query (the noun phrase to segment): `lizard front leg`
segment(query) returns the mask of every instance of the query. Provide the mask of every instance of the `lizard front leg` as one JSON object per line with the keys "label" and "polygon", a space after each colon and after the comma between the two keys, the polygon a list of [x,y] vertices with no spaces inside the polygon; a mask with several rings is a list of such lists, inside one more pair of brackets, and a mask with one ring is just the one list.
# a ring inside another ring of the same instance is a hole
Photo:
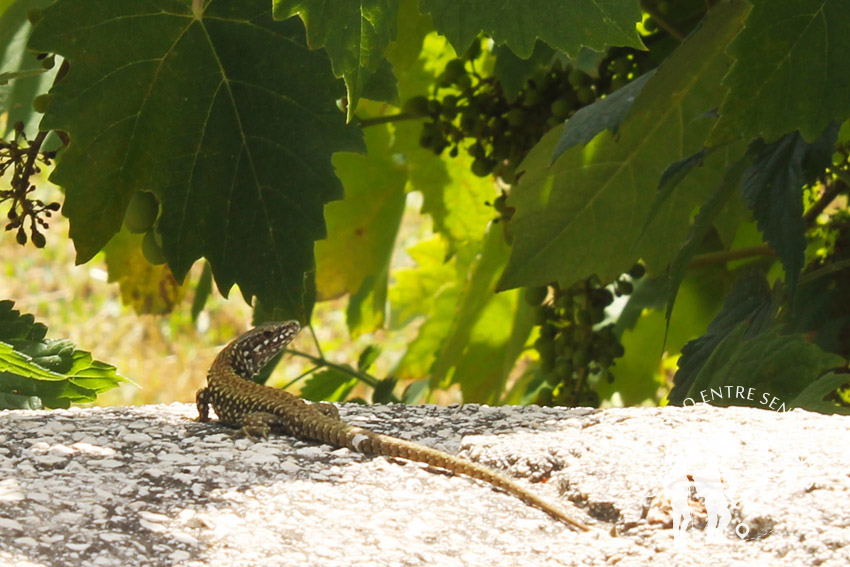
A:
{"label": "lizard front leg", "polygon": [[276,415],[266,412],[254,412],[245,416],[242,420],[242,425],[241,432],[250,440],[256,442],[258,436],[267,439],[272,428],[276,426],[285,427],[283,421]]}
{"label": "lizard front leg", "polygon": [[197,420],[200,422],[205,422],[209,421],[209,416],[210,394],[209,388],[206,387],[199,389],[196,395],[196,403],[199,415]]}
{"label": "lizard front leg", "polygon": [[327,402],[317,402],[310,405],[313,408],[324,415],[333,419],[339,421],[340,419],[339,411],[337,407],[331,403]]}

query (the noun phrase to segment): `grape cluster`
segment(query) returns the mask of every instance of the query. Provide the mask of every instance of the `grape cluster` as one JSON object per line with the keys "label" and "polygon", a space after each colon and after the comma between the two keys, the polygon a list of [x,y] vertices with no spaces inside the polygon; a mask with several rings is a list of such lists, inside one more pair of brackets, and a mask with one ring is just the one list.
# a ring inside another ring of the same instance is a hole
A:
{"label": "grape cluster", "polygon": [[480,54],[480,47],[461,58],[450,60],[437,79],[433,95],[413,97],[404,103],[403,111],[413,116],[427,117],[420,136],[420,145],[441,155],[446,149],[455,158],[463,148],[473,159],[471,170],[477,176],[495,175],[509,185],[516,181],[516,166],[548,130],[569,118],[579,109],[623,86],[652,67],[653,63],[645,52],[624,48],[613,48],[600,64],[596,79],[579,69],[556,60],[548,70],[538,72],[528,80],[515,99],[509,100],[497,78],[480,76],[475,70],[475,60]]}
{"label": "grape cluster", "polygon": [[[28,140],[24,131],[23,123],[19,122],[14,125],[14,134],[11,140],[0,140],[0,176],[5,175],[11,168],[12,174],[9,189],[0,189],[0,203],[11,201],[7,214],[6,231],[16,230],[16,240],[21,245],[25,245],[30,238],[36,247],[41,248],[45,246],[47,240],[41,230],[50,228],[46,219],[61,208],[58,202],[46,203],[32,196],[37,187],[30,183],[30,177],[41,171],[39,164],[49,166],[57,153],[53,151],[41,151],[41,142],[44,138],[44,133],[40,133],[33,141]],[[29,239],[27,235],[27,223],[29,227]]]}
{"label": "grape cluster", "polygon": [[161,247],[161,239],[155,228],[156,221],[158,217],[160,208],[158,199],[153,193],[146,191],[137,191],[132,196],[125,211],[124,225],[130,233],[144,234],[141,246],[144,257],[153,265],[161,265],[167,262]]}
{"label": "grape cluster", "polygon": [[613,382],[614,376],[610,369],[625,352],[613,329],[613,324],[603,324],[606,318],[605,309],[614,301],[614,297],[631,294],[633,290],[633,281],[644,276],[646,268],[637,262],[630,270],[608,286],[603,286],[596,276],[581,280],[564,290],[556,284],[525,289],[525,299],[529,304],[537,307],[539,334],[534,346],[540,357],[539,379],[530,384],[531,389],[536,390],[535,404],[598,407],[600,399],[593,386],[601,380]]}

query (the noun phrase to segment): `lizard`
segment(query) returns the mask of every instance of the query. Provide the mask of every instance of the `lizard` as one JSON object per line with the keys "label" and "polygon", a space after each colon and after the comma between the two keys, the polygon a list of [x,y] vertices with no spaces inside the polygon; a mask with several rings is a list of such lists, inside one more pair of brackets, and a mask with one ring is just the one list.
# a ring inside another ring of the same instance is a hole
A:
{"label": "lizard", "polygon": [[240,429],[245,436],[255,442],[258,436],[267,439],[271,430],[280,430],[294,437],[318,442],[364,454],[410,460],[483,481],[516,497],[528,504],[541,510],[575,530],[590,530],[587,525],[570,517],[563,511],[504,475],[484,466],[430,447],[348,424],[341,420],[336,406],[327,402],[309,403],[288,392],[258,384],[252,380],[272,358],[282,351],[302,328],[297,321],[263,323],[234,339],[219,352],[208,372],[208,385],[197,391],[196,402],[200,422],[208,422],[210,405],[223,424]]}

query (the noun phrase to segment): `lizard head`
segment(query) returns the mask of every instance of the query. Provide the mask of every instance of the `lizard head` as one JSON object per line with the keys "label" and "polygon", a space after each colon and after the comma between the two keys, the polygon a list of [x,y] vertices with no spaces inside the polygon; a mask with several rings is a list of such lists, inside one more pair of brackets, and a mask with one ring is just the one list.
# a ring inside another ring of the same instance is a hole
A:
{"label": "lizard head", "polygon": [[264,323],[248,331],[233,341],[230,346],[231,364],[239,376],[249,379],[258,374],[268,362],[272,358],[284,349],[298,333],[301,328],[300,323],[294,321]]}

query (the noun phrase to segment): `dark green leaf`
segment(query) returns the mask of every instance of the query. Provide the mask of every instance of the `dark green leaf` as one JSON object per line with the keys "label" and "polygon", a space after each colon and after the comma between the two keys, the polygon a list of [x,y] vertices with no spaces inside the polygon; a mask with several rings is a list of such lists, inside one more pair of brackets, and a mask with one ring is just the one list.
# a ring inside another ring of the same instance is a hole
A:
{"label": "dark green leaf", "polygon": [[620,125],[648,80],[654,75],[655,69],[639,77],[630,83],[606,97],[580,109],[567,121],[551,158],[553,162],[565,151],[574,146],[586,144],[602,131],[607,129],[616,134]]}
{"label": "dark green leaf", "polygon": [[722,82],[730,90],[720,109],[721,120],[711,138],[709,146],[733,138],[763,137],[769,144],[788,132],[799,130],[806,140],[812,141],[834,120],[844,120],[850,113],[850,44],[850,10],[845,0],[758,0],[752,2],[753,8],[741,33],[729,47],[729,53],[736,61]]}
{"label": "dark green leaf", "polygon": [[352,375],[333,368],[327,368],[313,374],[305,381],[300,393],[302,398],[312,401],[344,401],[358,382]]}
{"label": "dark green leaf", "polygon": [[66,407],[71,403],[94,402],[98,393],[116,387],[121,382],[130,381],[117,373],[113,366],[93,360],[89,353],[75,349],[74,344],[67,340],[45,339],[46,326],[34,322],[32,315],[23,315],[13,308],[12,301],[1,301],[0,306],[0,409],[5,408],[35,407],[41,405],[49,408]]}
{"label": "dark green leaf", "polygon": [[556,59],[556,51],[544,42],[538,40],[534,45],[533,53],[527,58],[520,58],[512,50],[505,46],[497,46],[493,52],[496,59],[493,71],[493,76],[498,79],[504,93],[508,100],[514,100],[519,92],[525,85],[528,79],[532,78],[535,74],[549,70]]}
{"label": "dark green leaf", "polygon": [[716,86],[728,66],[723,47],[738,31],[747,9],[743,1],[716,4],[699,30],[683,42],[645,86],[623,123],[616,138],[606,129],[584,147],[573,146],[549,166],[559,133],[554,131],[546,135],[520,166],[526,173],[512,190],[508,204],[517,208],[511,222],[513,245],[510,261],[498,286],[503,289],[525,285],[544,285],[555,280],[566,285],[594,273],[607,282],[630,268],[636,255],[643,258],[651,270],[665,267],[668,261],[672,242],[679,242],[688,234],[691,212],[716,185],[726,160],[736,159],[732,154],[718,153],[718,163],[709,168],[701,168],[708,179],[678,191],[675,200],[663,210],[638,249],[633,248],[655,198],[657,180],[668,165],[701,150],[712,125],[711,119],[704,116],[705,111],[718,105],[721,95]]}
{"label": "dark green leaf", "polygon": [[643,47],[634,25],[642,18],[637,0],[617,0],[602,2],[588,2],[584,0],[528,0],[522,3],[511,0],[420,0],[420,11],[431,14],[437,31],[448,37],[457,52],[464,53],[479,33],[483,32],[492,37],[497,44],[506,44],[521,58],[531,57],[535,41],[539,38],[553,47],[575,56],[583,45],[599,52],[612,45]]}
{"label": "dark green leaf", "polygon": [[[776,252],[784,267],[789,291],[794,296],[798,277],[803,267],[806,243],[805,234],[805,222],[803,218],[803,185],[806,181],[804,173],[804,163],[815,164],[830,160],[831,150],[837,136],[837,130],[833,125],[812,144],[807,144],[799,133],[795,132],[784,136],[775,142],[766,145],[759,140],[754,143],[749,152],[754,161],[741,180],[742,193],[751,210],[761,232]],[[826,161],[822,156],[824,147],[830,148]]]}
{"label": "dark green leaf", "polygon": [[362,351],[358,359],[358,369],[363,372],[367,372],[381,354],[381,346],[370,344]]}
{"label": "dark green leaf", "polygon": [[748,326],[743,337],[752,337],[759,334],[772,324],[778,307],[762,272],[754,270],[745,273],[737,280],[726,299],[722,308],[709,325],[704,335],[691,341],[682,348],[678,363],[678,370],[674,378],[674,385],[668,396],[670,404],[681,405],[700,371],[719,343],[741,323],[746,321]]}
{"label": "dark green leaf", "polygon": [[777,329],[769,330],[751,338],[746,337],[750,324],[746,320],[737,326],[719,343],[700,370],[683,398],[683,403],[706,401],[720,406],[739,405],[776,410],[791,409],[793,400],[821,375],[825,370],[843,365],[845,360],[837,355],[825,352],[816,345],[808,341],[803,334],[779,335]]}
{"label": "dark green leaf", "polygon": [[369,332],[382,325],[386,306],[386,291],[389,265],[404,210],[407,172],[394,161],[389,132],[385,125],[367,129],[368,156],[342,153],[335,156],[333,160],[338,175],[345,187],[346,199],[326,206],[328,237],[316,244],[317,271],[316,276],[318,296],[321,301],[348,294],[352,296],[348,321],[352,333]]}
{"label": "dark green leaf", "polygon": [[[388,92],[392,74],[391,68],[383,58],[383,53],[396,35],[399,6],[399,0],[363,0],[355,1],[301,0],[273,0],[274,16],[280,20],[298,14],[306,24],[308,45],[313,49],[324,47],[330,57],[335,76],[344,78],[348,93],[348,118],[352,117],[361,96],[380,94],[379,100],[398,99],[393,85],[392,92]],[[381,77],[373,81],[379,72]]]}
{"label": "dark green leaf", "polygon": [[212,291],[212,273],[211,268],[208,262],[204,262],[202,273],[196,285],[191,310],[192,320],[196,321],[198,317],[203,310]]}
{"label": "dark green leaf", "polygon": [[705,160],[707,153],[706,149],[704,148],[692,155],[675,162],[667,167],[662,173],[660,178],[657,192],[653,201],[652,206],[638,238],[642,238],[660,210],[662,206],[679,185],[691,172],[695,167],[702,166]]}
{"label": "dark green leaf", "polygon": [[813,382],[791,401],[790,406],[803,408],[811,411],[815,411],[828,414],[837,414],[850,415],[850,408],[840,406],[824,400],[825,396],[833,392],[837,389],[850,383],[850,375],[844,373],[840,374],[836,373],[828,373]]}
{"label": "dark green leaf", "polygon": [[748,160],[742,159],[728,167],[721,182],[707,201],[701,208],[694,221],[689,235],[671,263],[667,276],[668,282],[667,310],[666,315],[668,322],[671,317],[679,287],[691,260],[696,253],[706,237],[713,228],[715,220],[735,193],[738,187],[741,176],[749,164]]}
{"label": "dark green leaf", "polygon": [[346,123],[334,101],[342,95],[342,84],[333,78],[325,51],[310,51],[306,46],[300,20],[274,21],[265,0],[247,0],[236,3],[212,0],[196,14],[189,4],[162,0],[135,2],[60,0],[46,9],[29,42],[32,49],[58,53],[71,62],[71,72],[51,90],[51,103],[41,128],[67,130],[72,141],[50,178],[67,190],[63,213],[69,217],[79,262],[87,261],[119,230],[130,195],[138,190],[150,190],[158,196],[163,210],[156,229],[162,234],[163,250],[176,277],[181,280],[198,257],[208,257],[219,288],[226,294],[236,282],[247,299],[256,296],[288,317],[306,320],[311,308],[309,279],[314,267],[313,243],[324,237],[323,204],[342,197],[342,189],[330,163],[334,151],[362,151],[360,129]]}
{"label": "dark green leaf", "polygon": [[26,49],[26,44],[31,32],[31,26],[27,18],[28,10],[45,8],[52,0],[18,0],[14,2],[2,2],[11,6],[0,6],[5,9],[0,16],[0,68],[10,74],[19,74],[19,77],[0,86],[0,112],[9,112],[5,120],[4,134],[8,135],[13,129],[15,123],[19,121],[24,123],[25,131],[29,133],[34,132],[42,115],[33,111],[32,100],[39,94],[47,92],[59,68],[58,61],[51,70],[44,70],[35,54]]}
{"label": "dark green leaf", "polygon": [[398,380],[392,377],[388,377],[378,382],[373,391],[372,396],[372,403],[378,404],[383,403],[389,403],[393,401],[393,392]]}

